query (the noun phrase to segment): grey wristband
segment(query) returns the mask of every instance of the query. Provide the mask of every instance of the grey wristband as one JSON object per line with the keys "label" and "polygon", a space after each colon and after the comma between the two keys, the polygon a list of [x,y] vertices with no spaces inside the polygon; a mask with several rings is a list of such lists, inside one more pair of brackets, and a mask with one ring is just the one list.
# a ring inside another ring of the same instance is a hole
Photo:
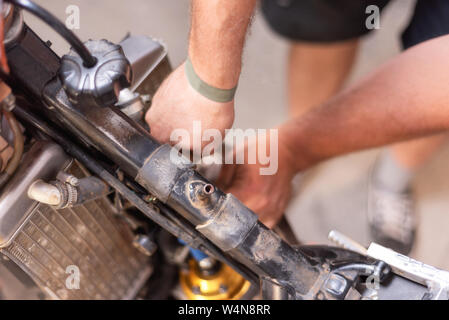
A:
{"label": "grey wristband", "polygon": [[222,103],[229,102],[233,100],[237,89],[237,85],[234,89],[220,89],[212,86],[203,81],[196,73],[191,62],[190,58],[187,58],[185,65],[185,73],[189,82],[193,89],[194,89],[199,93],[205,97],[213,101]]}

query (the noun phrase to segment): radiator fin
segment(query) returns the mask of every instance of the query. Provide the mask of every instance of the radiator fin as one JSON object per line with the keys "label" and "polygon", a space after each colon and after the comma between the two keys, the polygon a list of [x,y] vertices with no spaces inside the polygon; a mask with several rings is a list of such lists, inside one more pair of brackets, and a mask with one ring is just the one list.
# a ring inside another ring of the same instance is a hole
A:
{"label": "radiator fin", "polygon": [[[51,298],[62,299],[128,299],[133,298],[137,290],[148,277],[151,272],[147,258],[135,249],[132,245],[132,236],[128,228],[114,213],[114,209],[107,197],[72,208],[57,210],[51,207],[41,204],[36,207],[28,220],[9,246],[2,251],[24,269]],[[79,289],[67,288],[66,281],[70,274],[66,272],[68,266],[77,266],[80,272]]]}

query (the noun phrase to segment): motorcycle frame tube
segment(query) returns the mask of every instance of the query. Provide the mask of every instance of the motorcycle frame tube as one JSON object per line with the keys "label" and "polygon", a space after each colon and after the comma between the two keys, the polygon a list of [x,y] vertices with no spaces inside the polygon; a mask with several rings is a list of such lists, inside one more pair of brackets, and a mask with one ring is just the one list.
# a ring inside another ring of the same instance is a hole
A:
{"label": "motorcycle frame tube", "polygon": [[[174,237],[182,239],[191,246],[199,249],[227,264],[233,268],[248,280],[256,287],[259,285],[256,275],[251,271],[245,268],[229,257],[222,253],[222,251],[214,245],[207,239],[203,237],[189,224],[181,222],[177,216],[170,220],[161,215],[157,210],[146,203],[136,194],[128,188],[99,164],[85,151],[80,147],[74,144],[65,136],[56,129],[50,126],[45,122],[18,105],[13,112],[23,121],[31,125],[62,146],[66,152],[75,158],[88,168],[91,172],[95,174],[107,183],[137,208],[150,219],[173,235]],[[157,209],[161,210],[170,217],[172,217],[171,210],[162,204],[157,203]]]}
{"label": "motorcycle frame tube", "polygon": [[[186,160],[174,161],[171,147],[167,145],[161,145],[147,160],[140,170],[135,180],[149,191],[195,225],[197,230],[204,235],[220,248],[248,267],[257,270],[259,275],[275,279],[280,283],[295,290],[299,296],[306,294],[313,285],[320,272],[305,255],[291,247],[276,234],[259,222],[256,215],[231,194],[225,194],[213,185],[194,170],[192,164]],[[207,185],[213,186],[213,192],[199,195]]]}
{"label": "motorcycle frame tube", "polygon": [[[267,276],[286,286],[293,288],[299,297],[304,295],[310,290],[320,273],[320,269],[312,265],[306,256],[283,241],[280,237],[257,220],[257,216],[233,196],[225,194],[214,187],[214,193],[206,203],[193,200],[187,191],[193,180],[202,185],[211,183],[196,173],[190,163],[175,163],[170,160],[171,147],[161,145],[144,129],[121,112],[118,108],[111,106],[96,108],[86,105],[75,105],[68,99],[57,76],[44,84],[35,82],[37,78],[20,78],[20,84],[28,90],[43,87],[41,95],[51,113],[72,133],[101,152],[149,191],[192,223],[198,231],[207,237],[222,250],[250,269],[257,270],[259,276]],[[51,54],[51,49],[42,42],[34,42],[39,48],[23,48],[34,52],[41,51]],[[26,61],[17,61],[16,64],[25,63],[32,66],[35,61],[33,55],[19,56]],[[14,55],[10,55],[8,60],[15,60]],[[11,76],[15,77],[14,69]],[[28,44],[17,44],[24,46]]]}

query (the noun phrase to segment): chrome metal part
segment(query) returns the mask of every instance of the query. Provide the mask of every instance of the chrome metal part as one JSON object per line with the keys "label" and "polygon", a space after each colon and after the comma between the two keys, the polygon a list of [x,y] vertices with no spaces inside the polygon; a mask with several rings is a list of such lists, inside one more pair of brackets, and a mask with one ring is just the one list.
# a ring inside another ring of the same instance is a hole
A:
{"label": "chrome metal part", "polygon": [[133,241],[133,246],[137,249],[142,253],[147,256],[151,256],[156,252],[157,248],[157,246],[148,236],[140,234],[141,235],[136,235]]}
{"label": "chrome metal part", "polygon": [[375,243],[372,243],[367,251],[368,256],[384,261],[391,266],[394,272],[406,278],[428,287],[429,291],[428,299],[439,300],[449,300],[449,272],[425,264],[398,253]]}
{"label": "chrome metal part", "polygon": [[134,93],[128,89],[124,89],[120,91],[119,100],[117,104],[116,103],[117,107],[130,118],[137,122],[141,122],[143,118],[144,114],[145,107],[143,101],[138,93]]}
{"label": "chrome metal part", "polygon": [[98,107],[110,106],[115,104],[118,100],[119,92],[130,85],[132,77],[131,67],[120,46],[103,39],[98,41],[92,40],[87,41],[85,45],[98,61],[94,67],[86,67],[83,60],[73,48],[69,53],[63,56],[59,73],[60,78],[67,93],[74,103],[93,104]]}
{"label": "chrome metal part", "polygon": [[[24,24],[22,12],[18,8],[14,8],[12,12],[9,8],[5,14],[5,35],[4,44],[6,47],[17,39],[20,35],[23,30]],[[10,4],[5,4],[10,7]]]}
{"label": "chrome metal part", "polygon": [[[401,286],[405,288],[409,285],[411,293],[418,292],[419,295],[420,290],[412,287],[413,283],[417,286],[420,285],[426,288],[420,298],[424,299],[439,300],[449,300],[449,272],[430,266],[375,243],[371,243],[367,250],[360,244],[346,236],[334,230],[329,233],[328,238],[341,247],[354,251],[385,263],[391,268],[394,273],[400,276],[393,279],[391,283],[399,283],[398,287]],[[411,295],[411,299],[415,299],[419,297]],[[408,283],[403,280],[406,279],[413,281]],[[402,292],[402,297],[408,296]],[[372,295],[372,292],[367,293]],[[374,293],[377,297],[377,292]]]}
{"label": "chrome metal part", "polygon": [[62,171],[60,172],[59,172],[56,179],[62,182],[68,183],[73,186],[78,186],[80,182],[79,179],[72,175]]}

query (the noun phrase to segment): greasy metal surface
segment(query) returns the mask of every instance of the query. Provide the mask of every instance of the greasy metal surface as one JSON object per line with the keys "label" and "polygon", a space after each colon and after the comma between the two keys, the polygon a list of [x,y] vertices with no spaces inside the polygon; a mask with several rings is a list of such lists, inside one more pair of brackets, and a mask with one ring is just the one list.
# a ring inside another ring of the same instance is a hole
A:
{"label": "greasy metal surface", "polygon": [[79,137],[85,142],[105,154],[131,176],[136,176],[139,169],[148,157],[159,145],[150,135],[147,131],[124,114],[115,106],[102,108],[86,104],[74,105],[70,102],[66,94],[62,88],[59,80],[54,80],[45,88],[44,95],[50,111],[61,121],[66,125],[69,130]]}
{"label": "greasy metal surface", "polygon": [[257,221],[257,216],[231,195],[226,195],[216,187],[206,196],[196,197],[195,189],[199,184],[204,186],[210,183],[190,167],[188,163],[180,161],[179,166],[175,164],[170,156],[170,146],[162,146],[146,161],[145,165],[139,173],[138,180],[149,191],[161,197],[164,202],[195,225],[198,230],[223,251],[227,251],[240,262],[260,275],[267,276],[282,281],[283,285],[290,286],[300,294],[306,294],[316,279],[320,271],[319,266],[315,267],[307,257],[300,252],[292,248],[277,235]]}
{"label": "greasy metal surface", "polygon": [[310,256],[300,249],[296,249],[291,247],[276,234],[259,222],[254,226],[250,231],[242,243],[236,248],[232,249],[229,253],[241,261],[250,261],[255,269],[257,269],[260,276],[265,276],[274,279],[287,288],[294,290],[298,297],[306,294],[313,286],[319,275],[323,271],[321,264],[313,260]]}
{"label": "greasy metal surface", "polygon": [[[208,223],[218,212],[226,199],[226,195],[203,178],[200,174],[193,170],[185,170],[179,177],[173,187],[168,203],[179,212],[186,217],[190,217],[189,220],[194,222],[198,226]],[[204,188],[209,185],[211,189],[209,192],[204,192]]]}
{"label": "greasy metal surface", "polygon": [[38,97],[43,96],[49,105],[49,109],[58,120],[60,125],[64,126],[70,131],[81,138],[83,142],[95,147],[99,150],[108,154],[114,162],[118,164],[132,176],[136,175],[137,171],[154,149],[159,145],[151,137],[147,131],[126,116],[116,107],[101,108],[86,104],[74,106],[69,100],[56,76],[60,66],[60,60],[48,46],[29,29],[25,26],[22,36],[7,49],[8,59],[11,70],[11,75],[22,89]]}
{"label": "greasy metal surface", "polygon": [[252,228],[256,225],[258,219],[257,216],[246,207],[231,194],[227,194],[220,208],[215,212],[214,216],[205,223],[197,226],[197,230],[206,236],[214,240],[224,251],[228,251],[239,246],[247,236]]}
{"label": "greasy metal surface", "polygon": [[166,144],[159,147],[150,155],[141,168],[140,168],[136,177],[136,181],[138,182],[161,201],[166,202],[175,185],[180,175],[184,174],[184,169],[192,168],[193,166],[189,161],[185,160],[181,157],[172,158],[171,153],[173,148]]}
{"label": "greasy metal surface", "polygon": [[28,153],[25,154],[24,161],[9,183],[4,188],[0,197],[0,247],[7,246],[12,240],[14,236],[20,229],[30,216],[33,208],[38,204],[27,196],[29,186],[38,179],[46,180],[53,179],[59,171],[69,164],[70,160],[69,158],[58,145],[48,142],[40,141],[35,143]]}
{"label": "greasy metal surface", "polygon": [[[22,229],[8,247],[1,250],[29,274],[49,297],[55,299],[132,299],[152,272],[147,258],[132,247],[132,234],[126,224],[114,215],[114,209],[108,198],[102,198],[77,207],[58,210],[46,205],[40,204],[33,209],[32,213]],[[65,282],[70,275],[66,268],[76,266],[80,273],[79,289],[70,289]],[[85,173],[78,165],[74,165],[69,169],[78,176]]]}

